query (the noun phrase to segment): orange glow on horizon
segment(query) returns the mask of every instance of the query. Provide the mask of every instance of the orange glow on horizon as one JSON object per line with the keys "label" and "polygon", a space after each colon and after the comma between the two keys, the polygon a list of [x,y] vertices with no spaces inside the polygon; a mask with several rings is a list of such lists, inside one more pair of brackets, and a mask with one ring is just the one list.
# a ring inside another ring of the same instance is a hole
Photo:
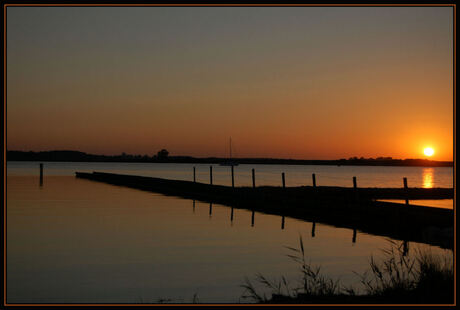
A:
{"label": "orange glow on horizon", "polygon": [[[7,108],[7,150],[25,151],[74,150],[92,154],[115,155],[123,153],[152,156],[165,147],[171,156],[228,157],[228,138],[232,137],[233,158],[335,159],[391,157],[395,159],[427,159],[439,161],[453,161],[454,129],[453,104],[453,8],[285,8],[281,9],[213,8],[128,8],[99,8],[82,10],[80,19],[75,19],[80,9],[74,8],[17,8],[8,9]],[[429,145],[434,152],[422,153]]]}

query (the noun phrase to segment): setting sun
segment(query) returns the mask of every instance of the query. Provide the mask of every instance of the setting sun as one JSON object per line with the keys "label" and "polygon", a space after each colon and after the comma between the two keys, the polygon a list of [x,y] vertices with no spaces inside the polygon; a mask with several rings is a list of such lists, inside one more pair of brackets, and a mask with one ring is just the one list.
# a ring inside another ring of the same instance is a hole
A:
{"label": "setting sun", "polygon": [[434,149],[430,147],[428,147],[424,149],[424,154],[427,156],[432,156],[434,153]]}

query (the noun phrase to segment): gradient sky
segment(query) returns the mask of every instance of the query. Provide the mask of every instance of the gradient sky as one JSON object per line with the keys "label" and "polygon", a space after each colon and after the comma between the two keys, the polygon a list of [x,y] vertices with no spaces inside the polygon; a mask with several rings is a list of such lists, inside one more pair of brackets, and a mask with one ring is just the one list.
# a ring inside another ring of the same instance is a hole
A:
{"label": "gradient sky", "polygon": [[273,157],[307,159],[391,156],[395,158],[424,158],[423,147],[432,146],[435,150],[434,160],[453,160],[453,7],[122,7],[7,7],[7,150],[77,150],[98,154],[155,154],[161,148],[169,149],[171,155],[228,156],[228,141],[231,136],[236,157]]}

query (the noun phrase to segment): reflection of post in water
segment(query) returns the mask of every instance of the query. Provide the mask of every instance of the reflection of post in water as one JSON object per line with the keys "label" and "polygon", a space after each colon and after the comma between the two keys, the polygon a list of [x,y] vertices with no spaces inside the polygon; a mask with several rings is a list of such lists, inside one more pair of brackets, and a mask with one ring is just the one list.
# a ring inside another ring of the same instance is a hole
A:
{"label": "reflection of post in water", "polygon": [[408,254],[409,250],[409,242],[407,241],[403,241],[403,256],[406,256]]}
{"label": "reflection of post in water", "polygon": [[209,217],[213,216],[212,215],[212,203],[210,203],[209,210]]}
{"label": "reflection of post in water", "polygon": [[234,209],[235,208],[231,207],[231,213],[230,218],[231,222],[233,222],[234,214]]}
{"label": "reflection of post in water", "polygon": [[284,230],[285,224],[285,216],[282,216],[281,229]]}
{"label": "reflection of post in water", "polygon": [[356,243],[356,239],[357,231],[356,229],[353,229],[353,232],[352,243]]}
{"label": "reflection of post in water", "polygon": [[195,213],[195,200],[193,200],[193,213]]}
{"label": "reflection of post in water", "polygon": [[311,233],[312,237],[315,237],[315,232],[316,224],[314,221],[312,224],[312,232]]}
{"label": "reflection of post in water", "polygon": [[254,224],[255,216],[255,212],[253,209],[251,219],[251,225],[253,228]]}

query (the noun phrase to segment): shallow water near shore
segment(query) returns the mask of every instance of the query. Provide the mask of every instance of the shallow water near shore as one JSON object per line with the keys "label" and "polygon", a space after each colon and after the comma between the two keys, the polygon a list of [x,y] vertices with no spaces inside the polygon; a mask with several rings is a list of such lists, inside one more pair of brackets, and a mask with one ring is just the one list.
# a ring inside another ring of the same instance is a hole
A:
{"label": "shallow water near shore", "polygon": [[[7,190],[7,302],[15,303],[155,303],[161,300],[192,303],[195,293],[199,302],[225,303],[248,302],[240,299],[244,291],[240,286],[246,277],[253,279],[258,272],[272,279],[285,275],[294,284],[300,275],[297,264],[286,256],[289,252],[284,246],[298,247],[300,234],[303,238],[306,252],[313,265],[321,265],[323,273],[334,278],[340,278],[345,285],[357,284],[359,279],[353,272],[361,273],[369,269],[369,256],[381,257],[381,249],[390,247],[386,238],[356,232],[355,239],[353,230],[286,218],[282,229],[282,217],[237,209],[222,206],[79,179],[72,176],[75,171],[103,171],[142,175],[137,171],[160,177],[174,176],[178,178],[189,173],[193,165],[176,167],[157,167],[146,172],[144,164],[64,163],[45,163],[45,175],[43,185],[39,184],[38,163],[8,163]],[[419,248],[442,254],[453,252],[428,245],[409,243],[409,252]],[[438,185],[450,182],[437,176],[437,167],[434,172]],[[204,183],[206,166],[200,167],[200,177]],[[275,169],[264,182],[269,183],[276,174]],[[218,180],[225,181],[224,168]]]}

